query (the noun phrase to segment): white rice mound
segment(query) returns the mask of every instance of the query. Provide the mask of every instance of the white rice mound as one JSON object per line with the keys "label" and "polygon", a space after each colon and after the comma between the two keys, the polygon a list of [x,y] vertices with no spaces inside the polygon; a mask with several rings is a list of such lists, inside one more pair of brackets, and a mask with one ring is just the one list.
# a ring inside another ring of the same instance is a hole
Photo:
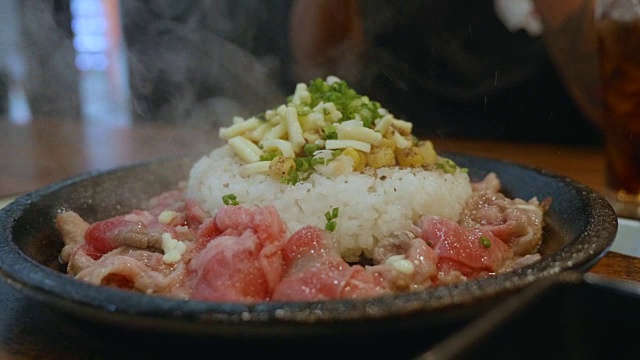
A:
{"label": "white rice mound", "polygon": [[306,225],[313,225],[323,228],[327,222],[324,213],[336,207],[340,208],[335,231],[343,258],[348,261],[356,261],[363,251],[366,256],[370,256],[377,240],[399,230],[411,230],[423,215],[438,215],[456,221],[465,203],[472,191],[468,174],[460,170],[451,175],[439,170],[428,171],[421,168],[389,168],[371,169],[365,173],[353,172],[330,179],[314,172],[309,179],[294,185],[288,185],[261,174],[254,174],[244,178],[240,175],[243,162],[227,144],[198,160],[191,170],[187,185],[187,196],[198,201],[204,209],[213,215],[224,205],[222,197],[227,194],[235,194],[240,205],[274,205],[292,233]]}

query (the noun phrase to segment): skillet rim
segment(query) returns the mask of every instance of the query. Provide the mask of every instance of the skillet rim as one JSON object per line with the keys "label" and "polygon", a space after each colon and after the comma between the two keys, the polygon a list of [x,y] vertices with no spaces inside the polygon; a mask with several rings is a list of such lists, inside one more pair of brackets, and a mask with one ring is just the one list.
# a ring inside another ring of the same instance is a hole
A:
{"label": "skillet rim", "polygon": [[587,223],[582,233],[569,241],[564,247],[537,263],[506,273],[453,285],[360,300],[340,300],[305,302],[267,302],[247,305],[236,303],[215,303],[203,301],[181,300],[92,285],[82,282],[42,265],[26,255],[12,240],[12,226],[28,206],[61,189],[79,184],[86,180],[147,166],[183,161],[195,161],[201,154],[153,159],[107,170],[88,172],[41,188],[20,196],[0,211],[0,276],[9,284],[20,291],[52,305],[84,316],[94,314],[109,321],[110,316],[117,315],[125,318],[152,319],[156,322],[193,322],[208,325],[276,324],[285,325],[346,322],[376,320],[391,320],[416,314],[455,311],[485,300],[494,300],[507,293],[518,291],[536,281],[567,271],[585,272],[606,254],[614,240],[617,230],[617,217],[613,209],[603,196],[587,186],[567,177],[555,174],[547,170],[486,157],[446,151],[443,156],[465,161],[482,163],[487,166],[500,165],[514,171],[536,174],[571,189],[586,206],[587,211],[583,216]]}

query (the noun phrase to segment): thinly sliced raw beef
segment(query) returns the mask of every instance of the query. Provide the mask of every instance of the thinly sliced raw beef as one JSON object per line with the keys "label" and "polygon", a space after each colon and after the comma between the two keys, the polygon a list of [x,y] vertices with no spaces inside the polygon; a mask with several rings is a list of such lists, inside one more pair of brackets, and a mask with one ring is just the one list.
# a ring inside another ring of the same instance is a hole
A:
{"label": "thinly sliced raw beef", "polygon": [[189,268],[193,275],[193,298],[202,300],[251,302],[268,300],[274,288],[281,278],[283,273],[282,247],[285,241],[286,226],[273,207],[255,207],[229,206],[220,210],[214,218],[205,220],[198,232],[198,243],[197,248],[202,250],[191,259]]}
{"label": "thinly sliced raw beef", "polygon": [[342,259],[331,235],[325,231],[313,226],[305,226],[294,233],[289,239],[283,249],[285,269],[285,275],[274,291],[272,300],[287,301],[325,300],[329,299],[369,297],[383,294],[388,291],[383,279],[378,272],[368,272],[362,265],[351,265]]}
{"label": "thinly sliced raw beef", "polygon": [[[470,278],[497,272],[514,257],[510,248],[489,231],[478,228],[463,228],[455,222],[438,216],[427,216],[422,219],[422,238],[432,245],[438,256],[438,269],[443,272],[458,271],[466,277]],[[484,236],[486,240],[482,241]]]}

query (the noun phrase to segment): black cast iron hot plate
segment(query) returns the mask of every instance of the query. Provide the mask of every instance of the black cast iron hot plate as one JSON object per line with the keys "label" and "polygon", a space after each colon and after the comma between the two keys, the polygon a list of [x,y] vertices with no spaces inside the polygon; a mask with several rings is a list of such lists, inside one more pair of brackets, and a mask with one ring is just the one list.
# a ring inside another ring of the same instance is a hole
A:
{"label": "black cast iron hot plate", "polygon": [[[541,170],[498,160],[452,153],[445,155],[469,170],[472,179],[479,180],[491,170],[497,173],[508,196],[526,199],[551,197],[553,201],[547,214],[541,261],[515,271],[456,285],[438,287],[416,292],[357,301],[343,300],[339,301],[243,304],[177,300],[87,284],[69,277],[59,268],[58,255],[63,243],[54,226],[54,216],[60,208],[73,209],[89,222],[107,218],[142,206],[149,197],[176,187],[179,182],[187,179],[190,168],[199,155],[181,158],[161,159],[97,173],[90,173],[45,187],[19,197],[0,212],[0,275],[8,284],[72,318],[106,329],[108,334],[126,334],[120,341],[151,342],[143,346],[155,346],[158,355],[185,354],[196,349],[212,347],[233,350],[238,357],[260,354],[309,358],[354,356],[407,358],[420,353],[501,301],[539,280],[569,271],[585,272],[607,252],[617,232],[617,217],[609,204],[599,193],[576,181]],[[166,343],[163,338],[173,342],[171,347],[159,346]]]}

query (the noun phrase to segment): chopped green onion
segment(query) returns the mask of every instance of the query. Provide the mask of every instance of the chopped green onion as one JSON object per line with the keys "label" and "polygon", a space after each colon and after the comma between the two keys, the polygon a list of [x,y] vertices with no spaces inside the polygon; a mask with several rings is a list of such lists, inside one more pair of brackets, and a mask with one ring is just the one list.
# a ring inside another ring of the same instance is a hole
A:
{"label": "chopped green onion", "polygon": [[480,243],[483,247],[488,249],[489,248],[491,247],[491,241],[488,237],[484,236],[480,236],[479,239]]}
{"label": "chopped green onion", "polygon": [[280,154],[276,151],[269,151],[264,153],[260,156],[260,160],[263,161],[271,161]]}
{"label": "chopped green onion", "polygon": [[304,105],[298,105],[296,106],[295,106],[297,113],[298,116],[305,116],[311,113],[311,109],[308,106]]}
{"label": "chopped green onion", "polygon": [[308,171],[311,165],[311,163],[310,158],[296,158],[294,161],[296,165],[296,170],[303,172]]}
{"label": "chopped green onion", "polygon": [[287,176],[284,176],[280,178],[280,182],[286,184],[290,185],[294,185],[301,181],[300,175],[297,169],[291,169],[291,170]]}
{"label": "chopped green onion", "polygon": [[317,158],[312,158],[311,161],[311,166],[315,166],[320,164],[323,165],[325,164],[325,158],[319,157]]}
{"label": "chopped green onion", "polygon": [[226,205],[239,205],[239,203],[235,194],[227,194],[222,196],[223,203]]}
{"label": "chopped green onion", "polygon": [[319,145],[313,144],[308,143],[304,145],[303,150],[308,156],[313,156],[314,152],[318,150],[320,147]]}
{"label": "chopped green onion", "polygon": [[457,166],[452,160],[448,159],[444,159],[443,161],[436,163],[436,168],[440,169],[443,171],[448,174],[453,174],[456,172]]}
{"label": "chopped green onion", "polygon": [[334,125],[333,124],[326,126],[324,129],[325,138],[328,139],[337,139],[337,127]]}
{"label": "chopped green onion", "polygon": [[[358,118],[362,120],[365,127],[372,128],[375,120],[382,116],[378,111],[381,107],[379,103],[371,100],[366,96],[360,95],[343,80],[337,81],[331,84],[326,83],[323,79],[318,78],[310,82],[308,86],[308,90],[311,97],[311,103],[309,106],[312,108],[322,102],[327,103],[331,102],[336,106],[336,110],[342,114],[342,121],[350,120]],[[331,132],[325,132],[327,139],[331,139]]]}
{"label": "chopped green onion", "polygon": [[339,213],[339,208],[337,207],[330,210],[332,211],[327,211],[324,215],[327,222],[325,226],[325,229],[332,232],[334,231],[337,225],[336,221],[333,221],[338,217]]}
{"label": "chopped green onion", "polygon": [[332,232],[336,229],[337,223],[334,221],[330,221],[325,225],[325,229],[331,232]]}

